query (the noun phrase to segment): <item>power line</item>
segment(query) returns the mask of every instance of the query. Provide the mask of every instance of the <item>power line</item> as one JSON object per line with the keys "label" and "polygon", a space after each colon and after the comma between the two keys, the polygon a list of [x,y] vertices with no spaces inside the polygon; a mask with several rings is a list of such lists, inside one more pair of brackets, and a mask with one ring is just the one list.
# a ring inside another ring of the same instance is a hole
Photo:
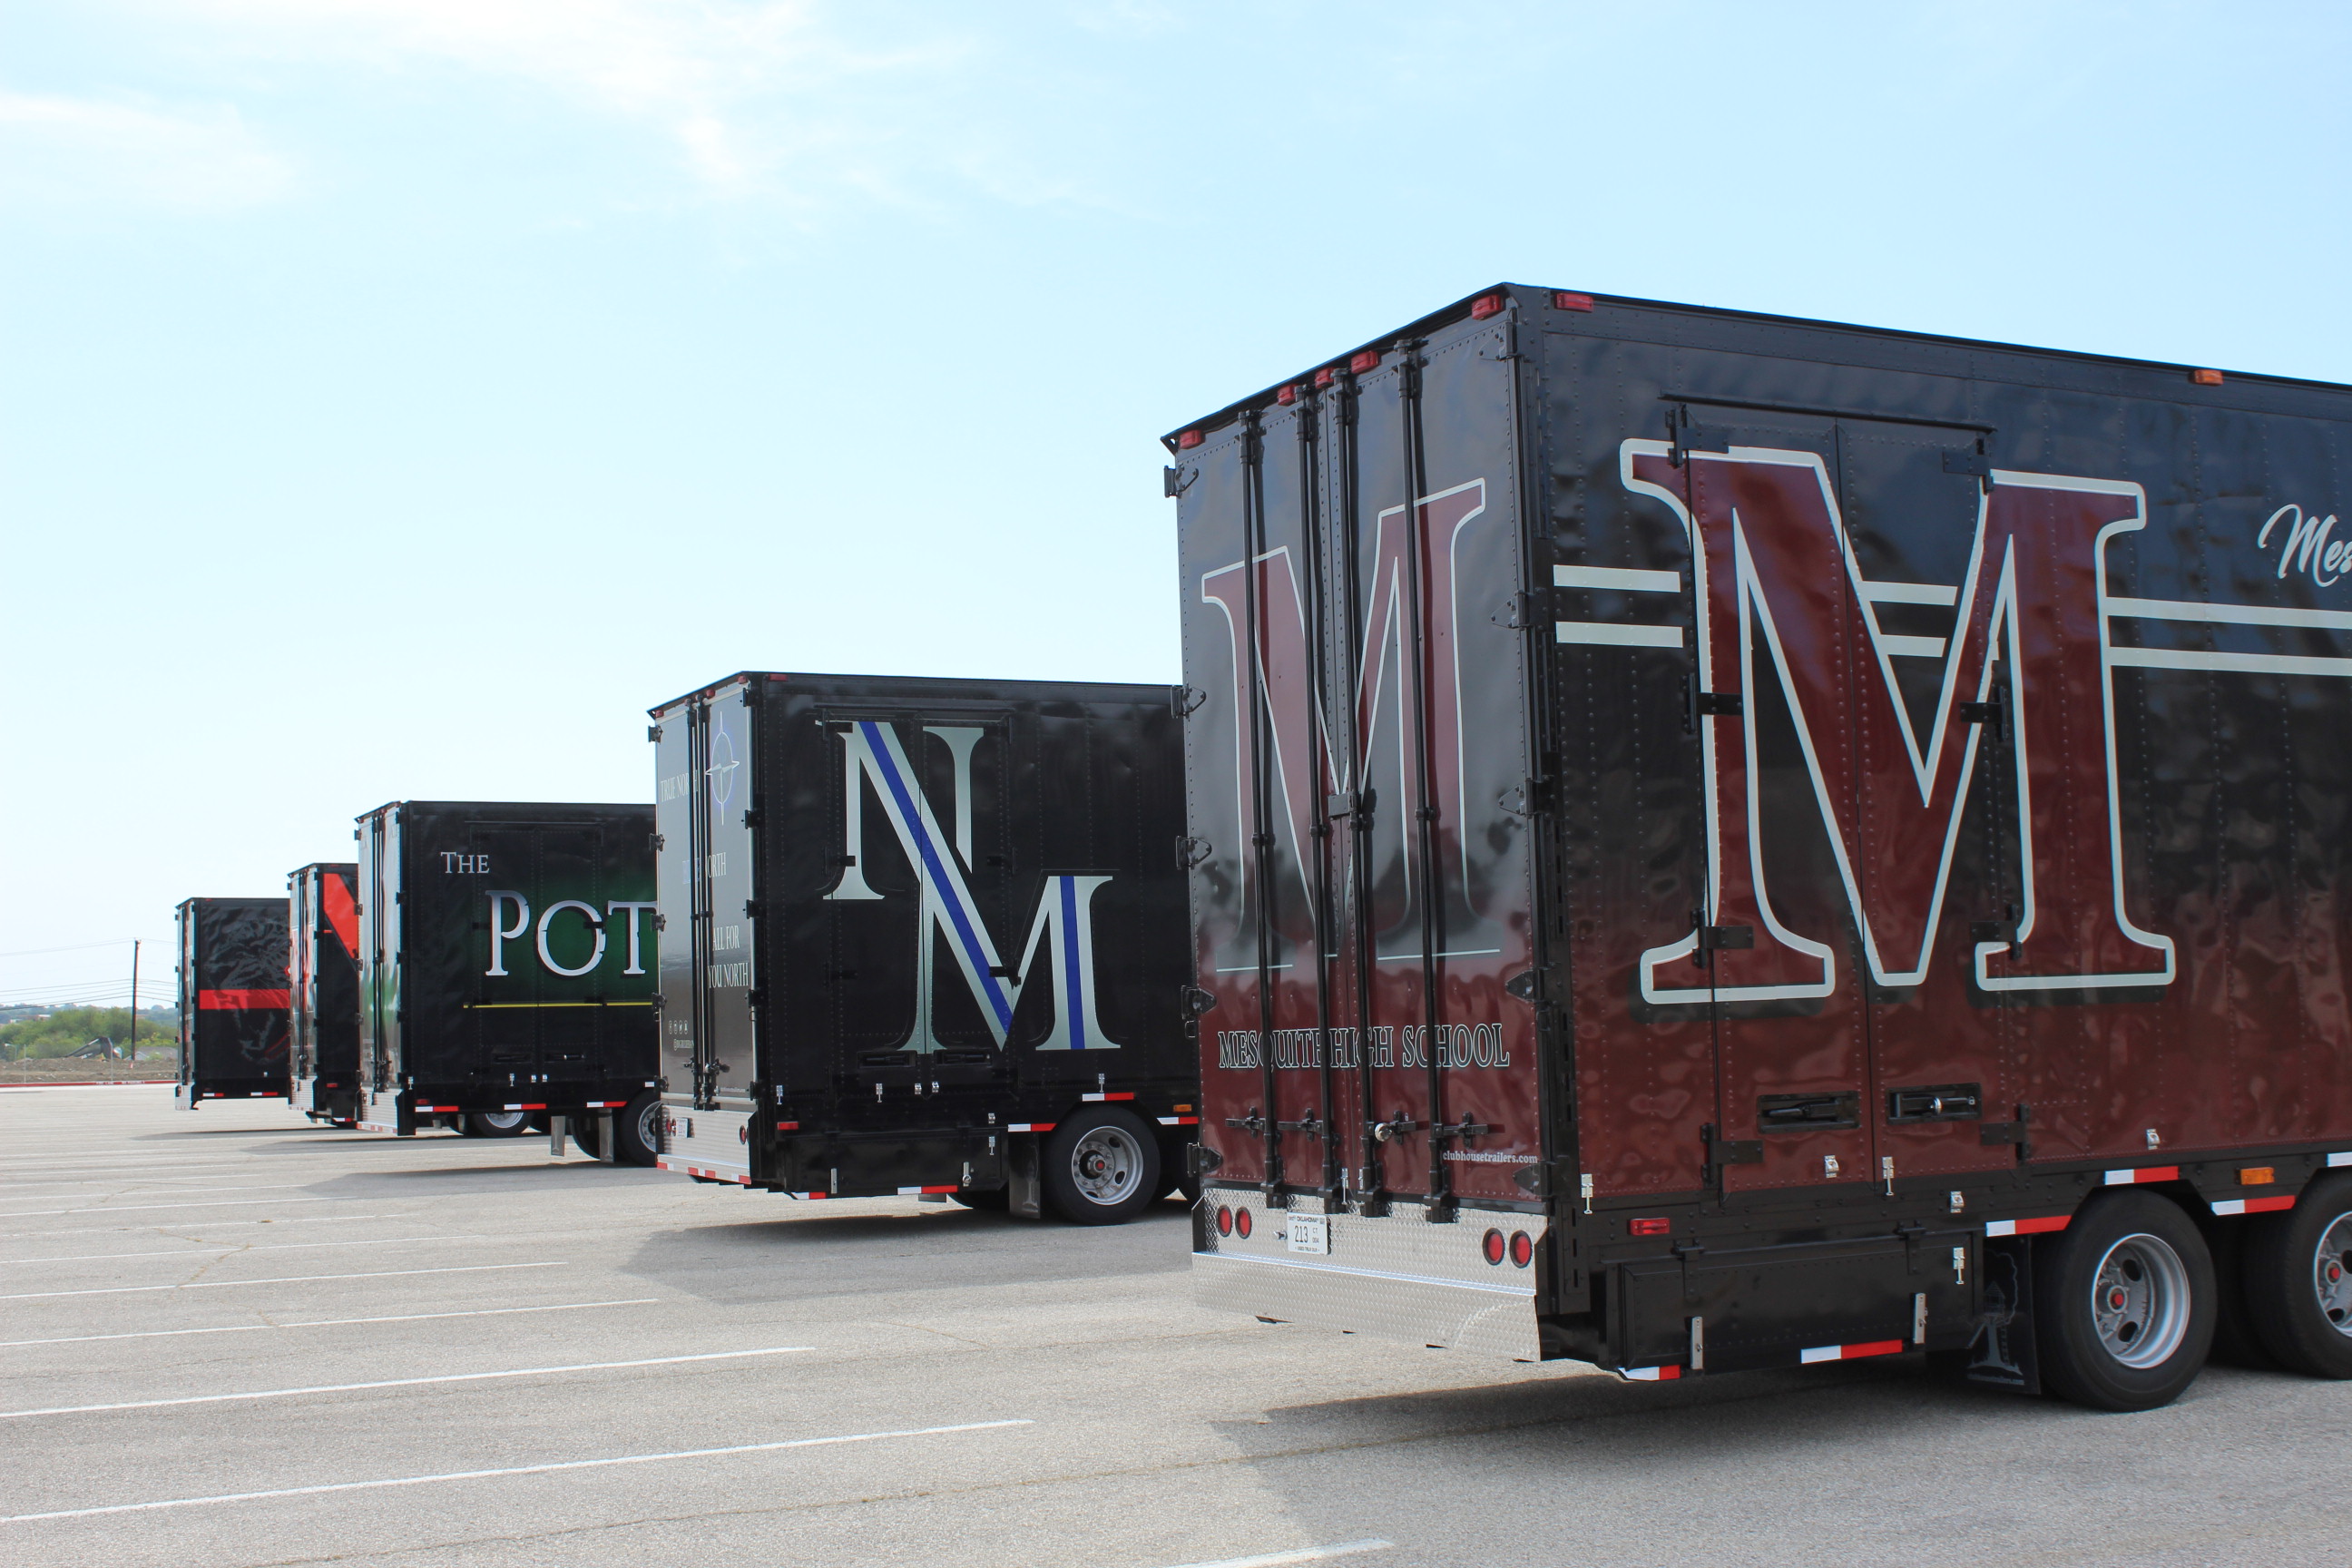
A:
{"label": "power line", "polygon": [[124,945],[135,940],[129,938],[34,950],[20,950],[0,953],[0,959],[49,954]]}

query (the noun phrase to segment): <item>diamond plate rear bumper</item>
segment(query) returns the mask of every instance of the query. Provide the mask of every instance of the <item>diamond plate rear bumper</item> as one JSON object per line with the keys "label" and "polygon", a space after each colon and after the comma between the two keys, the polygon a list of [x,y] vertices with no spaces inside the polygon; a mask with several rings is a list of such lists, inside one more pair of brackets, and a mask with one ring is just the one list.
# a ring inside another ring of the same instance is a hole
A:
{"label": "diamond plate rear bumper", "polygon": [[[1521,1360],[1541,1358],[1531,1270],[1486,1262],[1481,1245],[1488,1228],[1527,1233],[1533,1244],[1542,1243],[1548,1224],[1542,1215],[1464,1209],[1453,1224],[1430,1224],[1414,1205],[1378,1218],[1343,1211],[1328,1215],[1328,1255],[1294,1254],[1287,1246],[1287,1215],[1323,1214],[1319,1197],[1296,1194],[1288,1210],[1267,1210],[1259,1193],[1213,1189],[1204,1193],[1196,1210],[1193,1268],[1196,1299],[1203,1307]],[[1219,1206],[1250,1213],[1250,1236],[1221,1232],[1215,1221]]]}

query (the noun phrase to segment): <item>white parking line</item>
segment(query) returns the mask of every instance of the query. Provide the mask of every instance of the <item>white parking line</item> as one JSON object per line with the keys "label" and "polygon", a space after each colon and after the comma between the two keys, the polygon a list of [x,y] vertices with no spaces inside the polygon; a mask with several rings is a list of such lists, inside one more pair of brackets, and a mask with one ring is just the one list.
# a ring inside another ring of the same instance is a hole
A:
{"label": "white parking line", "polygon": [[270,1390],[0,1412],[0,1420],[271,1399],[331,1393],[352,1392],[677,1364],[807,1352],[812,1347],[773,1347],[727,1352],[709,1352],[653,1358],[362,1382],[335,1385],[310,1385]]}
{"label": "white parking line", "polygon": [[352,1323],[419,1323],[444,1317],[514,1317],[520,1311],[584,1311],[592,1307],[650,1307],[662,1299],[656,1295],[630,1295],[628,1300],[616,1302],[557,1302],[551,1307],[479,1307],[472,1311],[398,1311],[391,1317],[317,1317],[296,1323],[226,1323],[218,1328],[143,1328],[137,1333],[70,1333],[56,1340],[0,1340],[0,1350],[20,1350],[27,1344],[93,1344],[100,1340],[174,1340],[184,1333],[277,1333],[282,1328],[345,1328]]}
{"label": "white parking line", "polygon": [[[211,1186],[191,1189],[215,1192],[268,1190],[293,1190],[305,1184],[261,1184],[227,1187]],[[96,1191],[112,1190],[121,1184],[115,1184],[85,1181],[73,1183],[42,1183],[34,1184],[68,1186]],[[0,1204],[24,1201],[62,1201],[56,1194],[17,1198],[0,1196]],[[146,1186],[161,1186],[180,1184],[133,1180],[128,1184]]]}
{"label": "white parking line", "polygon": [[20,1293],[0,1295],[0,1301],[7,1300],[227,1288],[283,1283],[297,1283],[408,1276],[544,1268],[567,1266],[568,1260],[472,1266],[300,1277],[288,1277],[246,1280],[185,1282],[177,1284]]}
{"label": "white parking line", "polygon": [[1033,1425],[1029,1419],[1012,1419],[800,1439],[555,1463],[328,1484],[40,1512],[0,1518],[2,1524],[257,1500],[279,1498],[567,1471],[951,1434]]}
{"label": "white parking line", "polygon": [[573,1310],[656,1303],[662,1299],[647,1298],[605,1301],[296,1321],[284,1323],[263,1323],[75,1336],[0,1342],[0,1348],[21,1348],[54,1344],[248,1331],[267,1331],[323,1326],[342,1326]]}
{"label": "white parking line", "polygon": [[1327,1560],[1370,1552],[1392,1549],[1396,1543],[1383,1539],[1367,1539],[1355,1542],[1318,1547],[1309,1547],[1260,1555],[1176,1565],[1176,1568],[1277,1568],[1281,1565]]}
{"label": "white parking line", "polygon": [[375,1238],[318,1243],[268,1244],[248,1247],[210,1247],[172,1250],[151,1250],[114,1255],[74,1255],[47,1258],[0,1259],[0,1268],[80,1261],[118,1260],[146,1258],[184,1258],[276,1250],[310,1249],[413,1244],[427,1242],[460,1242],[490,1238],[469,1237],[423,1237],[407,1238]]}
{"label": "white parking line", "polygon": [[8,1219],[53,1215],[88,1214],[111,1214],[179,1208],[235,1206],[264,1206],[297,1204],[365,1201],[360,1198],[306,1197],[267,1200],[226,1200],[219,1202],[205,1202],[131,1205],[125,1205],[19,1211],[0,1216]]}
{"label": "white parking line", "polygon": [[272,1224],[283,1226],[320,1223],[352,1223],[357,1221],[418,1217],[411,1213],[393,1215],[362,1214],[329,1216],[283,1217],[257,1220],[213,1220],[181,1222],[152,1222],[142,1226],[70,1227],[31,1232],[0,1233],[0,1240],[43,1239],[58,1237],[117,1234],[128,1231],[152,1233],[163,1230],[167,1226],[177,1229],[212,1231],[226,1227]]}

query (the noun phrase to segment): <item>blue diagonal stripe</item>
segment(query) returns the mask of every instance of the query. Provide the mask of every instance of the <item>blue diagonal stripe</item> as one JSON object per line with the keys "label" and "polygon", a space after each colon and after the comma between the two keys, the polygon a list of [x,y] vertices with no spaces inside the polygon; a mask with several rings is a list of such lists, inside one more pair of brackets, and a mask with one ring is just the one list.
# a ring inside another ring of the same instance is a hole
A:
{"label": "blue diagonal stripe", "polygon": [[980,942],[966,903],[967,893],[960,877],[950,873],[924,826],[920,810],[880,737],[876,721],[861,721],[860,725],[907,827],[934,882],[951,894],[945,901],[959,938],[1003,1027],[1009,1032],[1013,1016],[998,976],[992,974],[983,944]]}
{"label": "blue diagonal stripe", "polygon": [[1075,898],[1075,877],[1058,877],[1063,916],[1061,945],[1067,998],[1066,1007],[1073,1049],[1087,1049],[1085,1010],[1082,1005],[1078,929]]}

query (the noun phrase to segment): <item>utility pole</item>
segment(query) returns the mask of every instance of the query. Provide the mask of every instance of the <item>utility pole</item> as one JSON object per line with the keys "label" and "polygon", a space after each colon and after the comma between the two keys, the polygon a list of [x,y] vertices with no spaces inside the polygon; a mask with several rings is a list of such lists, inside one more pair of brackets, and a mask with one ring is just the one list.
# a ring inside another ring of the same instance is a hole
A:
{"label": "utility pole", "polygon": [[136,1062],[136,1037],[138,1018],[138,980],[140,944],[139,940],[134,940],[131,984],[130,1015],[128,1059]]}

